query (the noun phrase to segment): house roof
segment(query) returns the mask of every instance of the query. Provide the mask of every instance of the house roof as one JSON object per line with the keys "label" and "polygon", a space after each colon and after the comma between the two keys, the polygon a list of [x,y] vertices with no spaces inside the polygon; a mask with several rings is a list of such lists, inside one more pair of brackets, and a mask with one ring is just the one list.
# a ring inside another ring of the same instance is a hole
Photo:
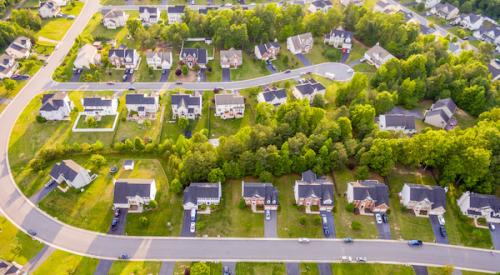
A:
{"label": "house roof", "polygon": [[172,6],[168,7],[168,8],[167,12],[170,13],[184,13],[185,7],[186,6],[180,5],[175,5],[177,6]]}
{"label": "house roof", "polygon": [[475,193],[471,192],[470,195],[470,207],[473,208],[479,209],[480,208],[490,208],[494,210],[492,211],[499,212],[500,212],[500,199],[494,195],[482,194]]}
{"label": "house roof", "polygon": [[302,95],[310,95],[316,92],[322,91],[326,89],[322,84],[311,78],[312,79],[308,79],[300,81],[299,82],[295,87]]}
{"label": "house roof", "polygon": [[220,59],[221,65],[230,65],[230,64],[235,62],[236,60],[236,65],[238,66],[242,64],[242,50],[237,50],[233,48],[228,49],[230,50],[221,50],[220,53]]}
{"label": "house roof", "polygon": [[80,171],[85,169],[78,164],[72,160],[64,160],[60,162],[55,164],[52,169],[50,173],[50,176],[55,179],[59,178],[60,175],[63,175],[65,179],[70,181],[74,180]]}
{"label": "house roof", "polygon": [[145,198],[150,198],[152,194],[151,195],[152,185],[156,183],[154,183],[154,179],[116,179],[114,187],[114,194],[113,203],[127,203],[128,201],[127,197],[133,197],[137,196]]}
{"label": "house roof", "polygon": [[[333,194],[333,183],[328,181],[325,177],[318,178],[316,174],[310,170],[308,170],[302,173],[302,178],[300,181],[296,181],[297,191],[299,198],[321,198],[321,205],[332,205],[334,197]],[[326,201],[330,199],[330,202]]]}
{"label": "house roof", "polygon": [[22,36],[20,36],[15,39],[15,40],[11,42],[8,48],[24,53],[28,51],[29,50],[28,43],[30,40],[29,38]]}
{"label": "house roof", "polygon": [[432,110],[428,111],[425,115],[426,117],[439,116],[447,123],[448,122],[450,118],[443,109],[435,109],[437,110]]}
{"label": "house roof", "polygon": [[141,105],[154,105],[156,102],[156,96],[149,96],[145,94],[141,93],[137,93],[139,94],[127,94],[125,99],[126,103],[126,104]]}
{"label": "house roof", "polygon": [[6,262],[8,261],[0,260],[0,274],[5,275],[12,275],[19,274],[19,267],[15,265],[17,264]]}
{"label": "house roof", "polygon": [[354,200],[360,200],[370,199],[376,202],[376,206],[384,204],[389,205],[389,197],[388,188],[385,184],[380,182],[376,180],[365,180],[363,181],[352,182],[350,183],[353,187],[353,196]]}
{"label": "house roof", "polygon": [[152,58],[158,58],[162,61],[161,62],[167,61],[166,62],[170,63],[172,62],[171,57],[172,59],[172,52],[169,50],[164,49],[158,50],[153,50],[155,51],[148,49],[145,54],[147,59]]}
{"label": "house roof", "polygon": [[130,166],[134,165],[135,161],[134,163],[134,160],[125,160],[124,162],[124,166]]}
{"label": "house roof", "polygon": [[447,14],[451,13],[454,9],[458,9],[456,7],[448,3],[438,3],[434,8],[438,11],[443,13],[445,14]]}
{"label": "house roof", "polygon": [[333,5],[329,0],[315,0],[317,1],[313,1],[311,4],[318,8],[322,8],[334,6]]}
{"label": "house roof", "polygon": [[377,6],[383,9],[391,5],[390,4],[390,3],[383,1],[378,1],[376,2],[376,6]]}
{"label": "house roof", "polygon": [[180,55],[182,59],[187,58],[185,57],[191,56],[197,59],[197,63],[202,64],[206,64],[207,62],[207,50],[203,48],[183,48],[181,51]]}
{"label": "house roof", "polygon": [[433,34],[435,31],[435,29],[429,27],[422,24],[419,25],[421,33],[426,34],[424,35]]}
{"label": "house roof", "polygon": [[107,19],[113,19],[125,16],[125,12],[121,10],[116,9],[112,9],[110,10],[103,10],[102,13],[104,14],[104,18]]}
{"label": "house roof", "polygon": [[462,15],[461,18],[463,20],[467,19],[473,24],[477,22],[482,19],[482,16],[474,14],[475,13],[470,13],[468,14]]}
{"label": "house roof", "polygon": [[248,198],[254,198],[252,197],[260,198],[264,198],[266,204],[270,204],[275,205],[279,204],[278,197],[278,192],[276,188],[270,183],[251,183],[243,182],[243,197]]}
{"label": "house roof", "polygon": [[287,96],[286,89],[282,88],[283,89],[275,89],[277,88],[271,89],[267,88],[262,94],[266,102],[271,102],[275,99],[280,99],[287,98]]}
{"label": "house roof", "polygon": [[42,98],[42,105],[40,109],[42,111],[54,111],[58,110],[62,107],[64,106],[64,98],[68,95],[64,92],[55,92],[57,93],[48,94],[44,94]]}
{"label": "house roof", "polygon": [[110,99],[98,97],[89,97],[87,98],[83,98],[83,103],[81,104],[85,107],[105,107],[112,106],[113,103],[113,99]]}
{"label": "house roof", "polygon": [[132,61],[133,63],[135,56],[135,49],[129,49],[124,47],[121,47],[117,48],[113,48],[109,50],[108,57],[110,58],[114,57],[123,58],[130,58]]}
{"label": "house roof", "polygon": [[215,104],[218,105],[240,105],[245,103],[244,97],[239,95],[231,94],[218,94],[216,95],[215,96]]}
{"label": "house roof", "polygon": [[267,43],[262,44],[255,46],[258,48],[259,52],[262,56],[264,54],[269,50],[267,49],[274,48],[280,48],[280,44],[277,42],[269,42]]}
{"label": "house roof", "polygon": [[427,200],[432,203],[432,209],[441,207],[446,208],[446,192],[442,187],[438,186],[432,186],[419,184],[415,184],[405,183],[410,189],[410,200],[419,202],[422,201]]}
{"label": "house roof", "polygon": [[2,54],[1,56],[0,54],[0,72],[8,71],[13,69],[16,63],[15,58],[6,54]]}
{"label": "house roof", "polygon": [[431,110],[433,110],[445,107],[452,113],[454,113],[455,112],[457,107],[453,100],[450,98],[444,98],[446,99],[441,99],[437,101],[431,106]]}
{"label": "house roof", "polygon": [[352,37],[352,32],[343,30],[341,29],[332,29],[329,34],[329,37],[340,37],[345,39],[349,38],[350,40]]}
{"label": "house roof", "polygon": [[159,9],[158,7],[144,6],[140,6],[139,8],[139,12],[142,13],[146,12],[146,11],[150,14],[159,14]]}
{"label": "house roof", "polygon": [[308,170],[302,173],[302,181],[309,183],[311,183],[315,182],[318,178],[316,174],[311,170]]}
{"label": "house roof", "polygon": [[59,7],[54,1],[45,1],[47,2],[43,2],[40,4],[40,8],[44,8],[48,9],[52,11],[56,11]]}
{"label": "house roof", "polygon": [[189,203],[197,204],[198,198],[207,198],[218,199],[221,192],[220,188],[220,183],[192,183],[187,187],[186,187],[184,191],[183,202],[184,204]]}
{"label": "house roof", "polygon": [[291,40],[293,44],[295,49],[300,49],[305,47],[306,46],[312,46],[313,44],[314,43],[312,34],[309,32],[307,33],[305,33],[289,37]]}
{"label": "house roof", "polygon": [[492,79],[497,79],[500,75],[500,64],[494,60],[490,60],[492,61],[488,64],[488,68],[490,72],[492,75]]}
{"label": "house roof", "polygon": [[410,115],[400,114],[387,114],[379,116],[385,118],[385,126],[388,127],[402,127],[409,130],[414,130],[416,129],[415,122],[415,117]]}
{"label": "house roof", "polygon": [[188,107],[191,106],[200,106],[202,101],[201,96],[196,96],[188,94],[175,94],[171,96],[171,104],[174,105],[179,106],[183,105]]}
{"label": "house roof", "polygon": [[94,59],[94,58],[98,51],[97,52],[97,48],[90,44],[85,44],[85,45],[81,47],[78,51],[77,56],[75,60],[81,59],[85,59],[89,60]]}
{"label": "house roof", "polygon": [[391,53],[386,50],[377,43],[377,44],[368,50],[367,50],[366,54],[370,56],[374,56],[376,55],[382,58],[390,57],[394,57]]}

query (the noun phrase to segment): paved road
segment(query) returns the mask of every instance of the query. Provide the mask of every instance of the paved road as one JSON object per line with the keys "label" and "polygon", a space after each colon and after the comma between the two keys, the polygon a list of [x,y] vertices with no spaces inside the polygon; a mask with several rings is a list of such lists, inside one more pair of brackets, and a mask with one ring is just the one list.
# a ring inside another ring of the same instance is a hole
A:
{"label": "paved road", "polygon": [[328,72],[334,73],[337,81],[348,81],[353,77],[354,73],[348,71],[352,68],[345,64],[332,62],[328,62],[299,68],[292,70],[288,73],[282,72],[247,80],[228,82],[185,82],[179,85],[173,82],[138,82],[132,83],[117,82],[112,85],[100,82],[60,82],[50,81],[44,88],[45,90],[58,91],[70,91],[74,90],[87,91],[118,90],[128,90],[132,85],[135,89],[144,90],[165,90],[177,88],[184,88],[188,90],[212,90],[216,88],[222,88],[230,90],[236,90],[266,85],[280,81],[299,78],[308,72],[324,76]]}
{"label": "paved road", "polygon": [[441,236],[439,228],[440,228],[440,223],[439,225],[438,217],[435,215],[429,215],[429,219],[432,227],[435,238],[437,243],[446,244],[450,243],[449,242],[447,235],[446,237]]}
{"label": "paved road", "polygon": [[491,236],[492,236],[493,246],[494,246],[496,250],[500,250],[500,223],[494,223],[496,229],[493,231],[490,230]]}
{"label": "paved road", "polygon": [[265,219],[265,214],[263,215],[264,221],[264,237],[269,238],[274,238],[278,237],[277,234],[277,211],[273,210],[274,211],[270,211],[271,217],[270,221]]}
{"label": "paved road", "polygon": [[300,272],[299,263],[295,262],[289,262],[285,264],[286,268],[287,275],[300,275]]}

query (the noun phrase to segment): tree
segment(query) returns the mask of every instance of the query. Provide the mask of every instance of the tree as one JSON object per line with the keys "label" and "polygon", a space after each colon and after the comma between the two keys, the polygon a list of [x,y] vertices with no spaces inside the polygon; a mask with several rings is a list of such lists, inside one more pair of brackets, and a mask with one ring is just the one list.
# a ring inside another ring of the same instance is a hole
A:
{"label": "tree", "polygon": [[341,138],[345,140],[346,139],[348,139],[352,137],[352,128],[351,121],[346,117],[341,117],[337,119],[337,122],[341,131]]}
{"label": "tree", "polygon": [[190,270],[190,275],[210,275],[211,272],[210,267],[210,266],[203,262],[198,262],[193,264],[192,263]]}
{"label": "tree", "polygon": [[180,129],[181,128],[185,132],[189,125],[189,121],[188,119],[184,117],[180,117],[180,119],[179,117],[177,123]]}
{"label": "tree", "polygon": [[174,193],[179,194],[183,191],[183,186],[179,180],[179,179],[176,178],[170,182],[169,189],[174,192]]}
{"label": "tree", "polygon": [[90,159],[91,163],[97,168],[99,168],[106,164],[107,162],[107,161],[102,155],[98,154],[93,154]]}
{"label": "tree", "polygon": [[170,24],[165,26],[161,33],[161,36],[165,42],[169,43],[173,46],[176,47],[180,47],[182,43],[185,39],[189,37],[189,29],[186,23],[173,23],[175,24]]}
{"label": "tree", "polygon": [[368,178],[369,176],[369,170],[368,166],[364,165],[360,166],[358,166],[356,170],[356,179],[360,180],[364,180]]}
{"label": "tree", "polygon": [[387,112],[393,109],[394,107],[394,102],[393,95],[386,91],[382,91],[384,92],[377,93],[376,97],[374,101],[374,106],[377,114],[382,114]]}
{"label": "tree", "polygon": [[189,71],[189,69],[187,65],[183,65],[181,69],[182,69],[182,73],[183,75],[187,75]]}
{"label": "tree", "polygon": [[392,147],[391,140],[385,139],[375,139],[372,144],[368,152],[364,153],[362,157],[361,163],[368,166],[383,176],[387,176],[392,169],[395,165],[395,157],[393,153]]}
{"label": "tree", "polygon": [[140,20],[132,19],[131,19],[126,22],[127,29],[129,33],[132,37],[135,37],[137,33],[144,30],[144,28]]}
{"label": "tree", "polygon": [[211,182],[224,182],[225,180],[224,172],[219,168],[214,168],[216,169],[212,169],[208,175],[208,181]]}
{"label": "tree", "polygon": [[321,94],[316,94],[313,99],[312,104],[312,106],[320,108],[324,108],[326,106],[326,102],[324,98]]}
{"label": "tree", "polygon": [[270,172],[266,171],[262,171],[259,175],[259,180],[262,182],[271,182],[272,180],[272,174]]}
{"label": "tree", "polygon": [[355,129],[359,136],[363,137],[370,132],[374,128],[375,110],[371,105],[366,104],[362,105],[355,105],[350,111],[350,118],[354,129]]}
{"label": "tree", "polygon": [[16,81],[9,78],[5,78],[3,81],[3,84],[5,88],[8,92],[12,92],[16,87],[17,83]]}
{"label": "tree", "polygon": [[97,122],[96,121],[95,117],[93,116],[88,116],[85,118],[85,122],[89,128],[93,128],[96,127]]}
{"label": "tree", "polygon": [[349,203],[345,205],[345,210],[350,213],[354,213],[355,207],[353,203]]}
{"label": "tree", "polygon": [[36,31],[40,30],[42,22],[42,21],[39,15],[35,12],[31,10],[27,9],[21,9],[17,10],[13,10],[10,19],[17,24],[22,27],[29,30]]}

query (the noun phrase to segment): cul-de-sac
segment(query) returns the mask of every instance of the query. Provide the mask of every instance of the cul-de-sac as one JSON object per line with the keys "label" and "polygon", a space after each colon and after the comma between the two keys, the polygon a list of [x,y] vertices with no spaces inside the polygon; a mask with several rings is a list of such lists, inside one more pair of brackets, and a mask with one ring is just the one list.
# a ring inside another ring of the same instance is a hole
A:
{"label": "cul-de-sac", "polygon": [[41,275],[216,275],[476,275],[500,272],[500,1],[489,0],[3,0],[0,9],[0,275],[28,274]]}

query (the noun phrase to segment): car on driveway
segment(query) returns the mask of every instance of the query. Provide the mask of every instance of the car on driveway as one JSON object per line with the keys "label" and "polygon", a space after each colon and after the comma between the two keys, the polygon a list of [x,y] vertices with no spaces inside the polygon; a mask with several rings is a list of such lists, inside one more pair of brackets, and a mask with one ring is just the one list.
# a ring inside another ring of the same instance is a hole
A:
{"label": "car on driveway", "polygon": [[271,220],[271,214],[269,209],[268,209],[266,210],[265,211],[265,219],[267,220]]}
{"label": "car on driveway", "polygon": [[384,223],[388,223],[388,218],[387,214],[382,214],[382,219]]}
{"label": "car on driveway", "polygon": [[117,218],[113,218],[111,226],[112,231],[115,231],[117,228],[119,221],[119,219]]}
{"label": "car on driveway", "polygon": [[193,233],[194,233],[196,229],[195,222],[191,222],[190,225],[190,232]]}
{"label": "car on driveway", "polygon": [[489,225],[488,225],[490,230],[493,231],[495,231],[496,228],[494,224],[493,223],[489,223]]}
{"label": "car on driveway", "polygon": [[440,225],[439,230],[440,234],[444,239],[447,235],[447,233],[445,227],[442,225]]}
{"label": "car on driveway", "polygon": [[438,223],[443,226],[445,225],[445,220],[443,216],[442,215],[438,215],[437,217],[438,219]]}
{"label": "car on driveway", "polygon": [[114,212],[114,216],[117,217],[119,217],[121,212],[120,208],[116,208]]}
{"label": "car on driveway", "polygon": [[380,213],[376,213],[375,216],[377,224],[381,224],[383,223],[382,218]]}
{"label": "car on driveway", "polygon": [[196,220],[196,209],[192,208],[190,214],[191,222],[195,222]]}
{"label": "car on driveway", "polygon": [[420,240],[409,240],[408,243],[409,246],[422,246],[423,244],[424,243]]}
{"label": "car on driveway", "polygon": [[228,266],[224,266],[223,269],[223,275],[230,275],[231,274],[229,270],[229,267]]}

